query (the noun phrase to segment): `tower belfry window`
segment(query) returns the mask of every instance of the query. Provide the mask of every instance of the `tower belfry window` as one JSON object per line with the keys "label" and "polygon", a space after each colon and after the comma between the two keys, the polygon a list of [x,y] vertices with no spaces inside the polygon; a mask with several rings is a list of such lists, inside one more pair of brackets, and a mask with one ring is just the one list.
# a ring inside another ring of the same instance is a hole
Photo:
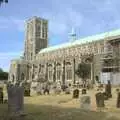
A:
{"label": "tower belfry window", "polygon": [[[48,21],[40,18],[35,17],[34,19],[34,17],[30,19],[26,22],[26,33],[25,38],[26,36],[25,51],[25,58],[26,60],[30,60],[34,59],[35,55],[36,54],[37,54],[40,49],[44,48],[44,46],[47,46],[48,42],[47,44],[48,39],[45,40],[46,32],[49,32],[47,31],[46,30],[48,26],[49,25],[43,23],[45,22],[45,23]],[[41,44],[41,41],[44,39],[45,42]]]}

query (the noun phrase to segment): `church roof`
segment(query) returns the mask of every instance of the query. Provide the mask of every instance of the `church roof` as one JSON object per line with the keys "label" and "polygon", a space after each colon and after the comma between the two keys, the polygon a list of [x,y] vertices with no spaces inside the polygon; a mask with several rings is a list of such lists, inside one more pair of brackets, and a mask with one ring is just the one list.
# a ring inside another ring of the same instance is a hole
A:
{"label": "church roof", "polygon": [[115,37],[120,35],[120,29],[112,31],[99,34],[91,36],[85,37],[87,38],[83,38],[73,41],[75,42],[68,42],[63,44],[57,45],[42,49],[39,53],[40,55],[40,53],[44,53],[57,50],[60,49],[66,48],[78,45],[83,44],[90,42],[98,41],[99,40],[103,40],[107,37]]}

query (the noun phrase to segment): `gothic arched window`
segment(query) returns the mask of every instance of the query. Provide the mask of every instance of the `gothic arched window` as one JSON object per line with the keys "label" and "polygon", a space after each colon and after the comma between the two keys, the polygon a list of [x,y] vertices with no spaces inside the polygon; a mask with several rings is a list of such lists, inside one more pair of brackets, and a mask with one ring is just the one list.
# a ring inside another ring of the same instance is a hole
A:
{"label": "gothic arched window", "polygon": [[23,72],[21,75],[21,80],[24,80],[25,78],[25,76]]}
{"label": "gothic arched window", "polygon": [[15,77],[12,73],[12,82],[16,81],[15,80]]}

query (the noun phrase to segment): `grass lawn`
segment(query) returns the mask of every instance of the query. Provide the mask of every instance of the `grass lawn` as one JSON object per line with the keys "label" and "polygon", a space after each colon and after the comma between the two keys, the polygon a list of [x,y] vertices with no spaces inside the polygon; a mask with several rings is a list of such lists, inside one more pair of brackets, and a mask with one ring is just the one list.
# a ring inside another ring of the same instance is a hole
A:
{"label": "grass lawn", "polygon": [[[79,106],[80,106],[79,100],[75,100],[71,99],[72,97],[72,95],[56,95],[58,96],[52,95],[46,95],[41,96],[37,96],[29,97],[25,97],[25,111],[27,114],[27,116],[25,120],[120,120],[120,114],[119,116],[120,110],[116,112],[110,112],[112,111],[106,112],[100,112],[86,111],[80,110]],[[7,105],[0,105],[0,116],[5,115],[7,110]],[[2,120],[1,118],[0,120]]]}

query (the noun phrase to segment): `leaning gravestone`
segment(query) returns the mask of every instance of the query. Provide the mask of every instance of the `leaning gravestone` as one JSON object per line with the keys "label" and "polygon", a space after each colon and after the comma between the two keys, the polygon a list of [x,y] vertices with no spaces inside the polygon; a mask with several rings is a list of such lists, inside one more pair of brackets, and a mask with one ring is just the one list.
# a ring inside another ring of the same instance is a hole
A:
{"label": "leaning gravestone", "polygon": [[118,92],[117,97],[117,102],[116,107],[119,108],[120,108],[120,92]]}
{"label": "leaning gravestone", "polygon": [[73,92],[73,98],[79,98],[79,89],[75,89]]}
{"label": "leaning gravestone", "polygon": [[96,98],[96,104],[98,109],[101,110],[103,110],[101,109],[105,107],[104,100],[104,94],[100,92],[98,92],[98,94],[97,92],[95,96]]}
{"label": "leaning gravestone", "polygon": [[8,85],[7,89],[8,93],[8,112],[10,116],[14,116],[18,115],[19,116],[24,115],[23,110],[24,112],[24,88],[18,84],[14,85],[10,84],[12,85]]}
{"label": "leaning gravestone", "polygon": [[105,88],[105,93],[107,94],[108,98],[111,98],[112,97],[111,90],[111,84],[109,80],[108,83]]}
{"label": "leaning gravestone", "polygon": [[84,95],[83,94],[80,98],[80,108],[86,110],[90,110],[91,108],[91,100],[90,96]]}

